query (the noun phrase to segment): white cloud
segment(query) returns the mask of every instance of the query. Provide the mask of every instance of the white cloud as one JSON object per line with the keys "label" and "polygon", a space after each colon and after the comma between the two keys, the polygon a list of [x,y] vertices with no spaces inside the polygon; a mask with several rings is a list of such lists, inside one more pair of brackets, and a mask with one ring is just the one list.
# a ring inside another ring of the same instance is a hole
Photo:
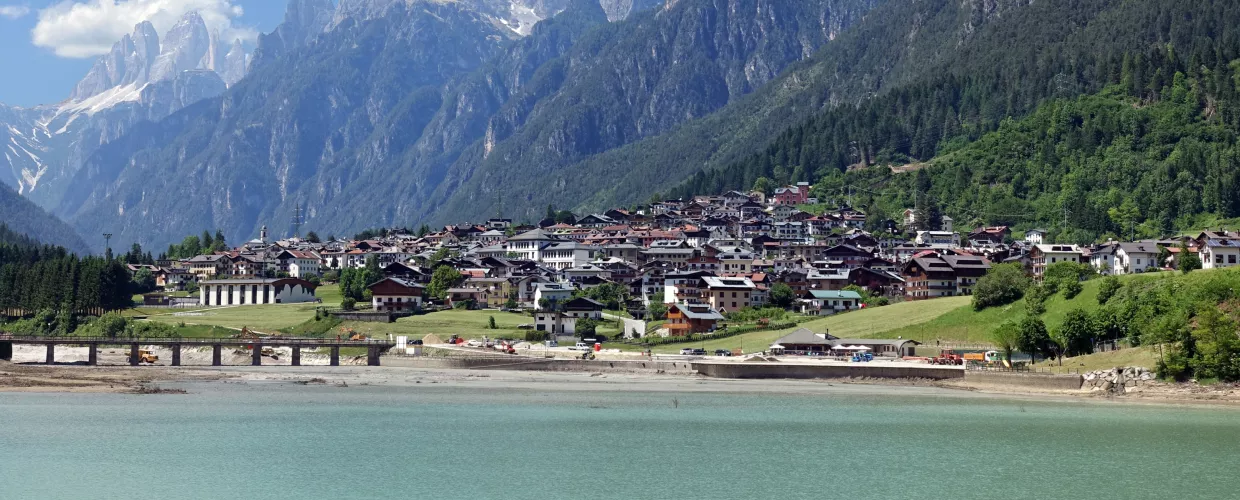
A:
{"label": "white cloud", "polygon": [[29,8],[23,5],[0,5],[0,17],[3,17],[11,19],[17,19],[25,16],[31,12]]}
{"label": "white cloud", "polygon": [[257,37],[257,32],[250,28],[234,25],[234,21],[243,15],[243,9],[229,0],[66,0],[38,11],[38,25],[31,31],[33,44],[52,49],[58,56],[74,58],[94,57],[107,53],[115,42],[133,31],[135,25],[145,20],[150,21],[162,37],[186,12],[198,11],[210,30],[220,30],[222,40],[242,39],[250,42]]}

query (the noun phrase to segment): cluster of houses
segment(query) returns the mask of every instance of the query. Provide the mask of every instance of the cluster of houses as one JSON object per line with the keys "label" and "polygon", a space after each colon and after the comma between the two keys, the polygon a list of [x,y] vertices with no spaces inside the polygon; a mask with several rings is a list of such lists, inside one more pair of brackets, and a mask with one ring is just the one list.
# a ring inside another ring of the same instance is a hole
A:
{"label": "cluster of houses", "polygon": [[[1159,256],[1178,258],[1180,241],[1112,242],[1088,248],[1044,242],[1046,231],[1034,229],[1015,236],[1009,227],[983,227],[964,233],[956,233],[948,216],[937,230],[909,231],[917,215],[907,210],[902,224],[892,220],[868,222],[866,214],[847,205],[815,215],[797,208],[814,202],[805,183],[775,189],[773,196],[732,191],[719,195],[658,202],[638,211],[614,209],[569,220],[544,220],[534,224],[515,224],[509,219],[490,219],[486,223],[454,225],[423,235],[401,234],[363,240],[342,240],[314,243],[298,238],[269,241],[264,227],[258,238],[231,250],[160,264],[154,268],[159,285],[174,289],[191,280],[198,282],[200,304],[209,306],[314,301],[315,277],[347,268],[362,268],[373,258],[381,268],[385,279],[369,285],[375,311],[406,312],[422,308],[434,266],[448,265],[461,274],[460,284],[449,290],[443,305],[465,304],[481,308],[517,307],[536,310],[536,328],[559,334],[572,334],[577,319],[601,317],[602,305],[588,299],[574,299],[576,292],[611,283],[623,286],[632,299],[631,310],[638,312],[657,302],[668,306],[666,329],[672,336],[711,332],[728,312],[768,304],[773,287],[782,282],[794,292],[798,313],[824,315],[865,307],[857,289],[893,300],[919,300],[969,294],[994,263],[1019,261],[1036,280],[1051,263],[1070,261],[1091,264],[1105,274],[1128,274],[1175,265]],[[1190,251],[1198,252],[1206,268],[1235,266],[1240,258],[1240,232],[1205,232],[1188,242]]]}

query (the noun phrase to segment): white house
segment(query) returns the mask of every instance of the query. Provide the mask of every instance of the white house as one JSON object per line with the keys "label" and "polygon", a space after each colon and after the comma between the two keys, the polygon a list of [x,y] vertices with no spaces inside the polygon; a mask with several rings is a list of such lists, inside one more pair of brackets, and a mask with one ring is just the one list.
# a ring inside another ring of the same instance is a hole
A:
{"label": "white house", "polygon": [[1112,270],[1114,274],[1129,274],[1157,270],[1159,266],[1157,260],[1159,249],[1155,242],[1134,242],[1132,243],[1116,243],[1115,246]]}
{"label": "white house", "polygon": [[367,287],[372,292],[372,307],[377,312],[412,312],[420,308],[423,298],[424,288],[421,284],[402,278],[391,277],[372,284]]}
{"label": "white house", "polygon": [[930,248],[935,249],[940,249],[959,248],[961,241],[959,234],[948,231],[918,231],[916,236],[915,243],[922,245],[926,245]]}
{"label": "white house", "polygon": [[284,269],[291,277],[300,278],[306,278],[321,275],[321,257],[313,252],[297,250],[284,250],[277,255],[276,259]]}
{"label": "white house", "polygon": [[203,281],[200,285],[200,304],[205,306],[280,304],[312,302],[317,300],[315,295],[316,285],[299,278],[265,279],[216,280]]}
{"label": "white house", "polygon": [[1068,261],[1071,262],[1083,263],[1083,251],[1078,245],[1054,245],[1042,244],[1040,245],[1034,245],[1030,252],[1030,258],[1034,279],[1040,281],[1045,271],[1046,267],[1055,263]]}
{"label": "white house", "polygon": [[534,294],[533,299],[535,305],[540,305],[544,299],[561,303],[571,300],[572,294],[575,289],[571,284],[565,283],[538,283],[534,285]]}
{"label": "white house", "polygon": [[1034,245],[1043,244],[1045,237],[1049,232],[1045,230],[1036,228],[1026,231],[1025,236],[1025,240],[1026,242]]}
{"label": "white house", "polygon": [[1240,233],[1217,232],[1207,231],[1198,236],[1197,241],[1203,269],[1210,269],[1231,267],[1240,264]]}
{"label": "white house", "polygon": [[701,278],[704,298],[706,303],[716,310],[721,312],[736,311],[753,305],[753,295],[756,290],[756,285],[748,278],[718,277],[706,276]]}
{"label": "white house", "polygon": [[843,311],[859,309],[861,305],[861,297],[857,292],[840,290],[809,290],[809,298],[803,300],[803,313],[809,315],[827,315]]}

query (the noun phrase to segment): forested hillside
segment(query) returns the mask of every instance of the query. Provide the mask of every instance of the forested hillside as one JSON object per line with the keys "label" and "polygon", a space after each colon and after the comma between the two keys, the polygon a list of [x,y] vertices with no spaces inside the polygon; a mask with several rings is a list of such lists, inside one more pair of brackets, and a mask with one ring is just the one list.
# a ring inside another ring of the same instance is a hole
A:
{"label": "forested hillside", "polygon": [[[0,233],[21,235],[43,243],[63,246],[74,252],[85,253],[89,251],[89,246],[72,228],[19,194],[7,185],[0,182],[0,227],[5,228]],[[0,238],[0,242],[20,243],[5,237]]]}
{"label": "forested hillside", "polygon": [[[854,202],[881,216],[925,202],[942,204],[946,213],[967,224],[1040,225],[1074,230],[1063,234],[1064,241],[1091,241],[1107,233],[1150,236],[1222,217],[1237,216],[1235,131],[1240,127],[1240,106],[1236,99],[1240,50],[1234,21],[1240,18],[1240,6],[1219,2],[1159,5],[1155,2],[1126,2],[1064,40],[1051,44],[1048,55],[1006,61],[1000,54],[1036,43],[1014,43],[994,48],[989,55],[972,50],[969,64],[990,65],[994,70],[972,67],[969,73],[943,73],[893,90],[858,104],[839,107],[784,132],[763,151],[718,170],[699,173],[669,194],[678,195],[751,187],[762,176],[776,183],[801,180],[822,181],[817,193],[842,201],[851,190]],[[921,167],[923,161],[933,165],[914,174],[891,174],[888,165]],[[844,170],[872,165],[884,167],[841,175]],[[1041,102],[1032,116],[1022,119],[1026,107]]]}

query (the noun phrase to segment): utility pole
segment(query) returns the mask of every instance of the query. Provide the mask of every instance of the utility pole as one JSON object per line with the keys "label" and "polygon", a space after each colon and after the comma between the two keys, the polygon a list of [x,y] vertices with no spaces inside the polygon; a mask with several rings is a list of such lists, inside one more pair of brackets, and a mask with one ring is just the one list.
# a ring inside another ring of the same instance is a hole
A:
{"label": "utility pole", "polygon": [[103,233],[103,237],[105,238],[105,253],[107,251],[106,250],[110,250],[110,240],[113,235],[112,233]]}

